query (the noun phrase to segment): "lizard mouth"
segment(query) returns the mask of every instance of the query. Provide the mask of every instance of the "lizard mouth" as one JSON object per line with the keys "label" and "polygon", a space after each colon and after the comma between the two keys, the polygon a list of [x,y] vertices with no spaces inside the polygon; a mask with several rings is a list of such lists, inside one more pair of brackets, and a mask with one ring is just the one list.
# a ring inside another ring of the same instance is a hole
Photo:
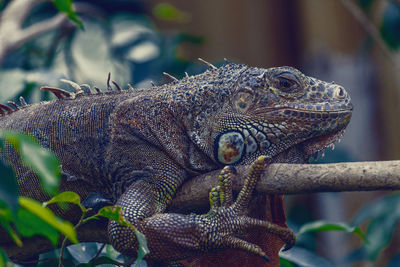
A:
{"label": "lizard mouth", "polygon": [[324,150],[329,147],[333,150],[335,146],[334,143],[337,141],[341,142],[340,141],[343,135],[345,130],[341,128],[341,130],[325,135],[318,136],[304,141],[301,143],[297,145],[302,147],[301,148],[302,152],[303,150],[304,155],[307,160],[311,157],[315,159],[319,158],[318,157],[318,153],[322,150],[322,155],[324,155]]}

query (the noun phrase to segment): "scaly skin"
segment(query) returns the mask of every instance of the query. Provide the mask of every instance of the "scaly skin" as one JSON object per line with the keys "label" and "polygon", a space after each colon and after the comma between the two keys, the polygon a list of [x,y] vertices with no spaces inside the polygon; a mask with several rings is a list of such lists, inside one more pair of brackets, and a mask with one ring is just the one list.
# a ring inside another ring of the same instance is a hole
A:
{"label": "scaly skin", "polygon": [[[339,85],[328,83],[306,76],[297,70],[289,67],[263,69],[234,64],[227,65],[152,89],[95,94],[85,94],[78,88],[77,94],[69,94],[53,88],[43,88],[55,93],[61,100],[30,105],[4,116],[0,121],[0,129],[10,129],[29,133],[36,137],[42,145],[54,151],[61,160],[63,172],[62,190],[76,191],[85,199],[89,193],[98,193],[122,208],[125,217],[146,236],[150,252],[148,258],[159,260],[175,260],[221,249],[240,249],[265,258],[265,253],[256,245],[239,238],[239,234],[252,229],[262,229],[280,238],[290,247],[294,242],[292,231],[266,221],[254,219],[247,216],[248,204],[264,162],[305,162],[311,155],[327,146],[337,139],[350,120],[352,107],[346,91]],[[253,169],[237,199],[233,203],[229,169],[225,169],[221,175],[219,187],[213,190],[210,199],[212,209],[205,215],[184,215],[164,212],[177,189],[190,177],[229,165],[249,164],[254,161]],[[7,146],[4,156],[13,166],[17,172],[20,194],[43,201],[49,197],[40,189],[37,177],[20,163],[14,151]],[[136,255],[137,242],[131,230],[111,221],[108,228],[110,241],[116,249],[128,255]],[[77,214],[68,212],[61,215],[77,220]]]}

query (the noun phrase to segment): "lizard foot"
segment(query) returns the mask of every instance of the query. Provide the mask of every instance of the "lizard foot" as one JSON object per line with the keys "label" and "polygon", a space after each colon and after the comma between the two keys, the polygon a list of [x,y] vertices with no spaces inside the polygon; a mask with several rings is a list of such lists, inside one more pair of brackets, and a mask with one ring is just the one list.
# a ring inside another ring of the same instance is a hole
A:
{"label": "lizard foot", "polygon": [[245,181],[243,186],[235,202],[233,202],[232,191],[232,177],[234,174],[234,168],[226,166],[219,175],[219,185],[210,191],[209,198],[211,209],[205,216],[209,220],[212,230],[208,231],[206,247],[211,248],[227,248],[240,249],[254,254],[260,256],[269,262],[268,257],[262,249],[258,246],[242,239],[237,236],[251,229],[257,228],[265,230],[269,233],[277,236],[286,243],[284,250],[291,248],[295,242],[295,236],[290,229],[263,220],[252,218],[247,216],[248,206],[257,183],[262,173],[264,165],[265,157],[261,156],[251,165],[249,174]]}

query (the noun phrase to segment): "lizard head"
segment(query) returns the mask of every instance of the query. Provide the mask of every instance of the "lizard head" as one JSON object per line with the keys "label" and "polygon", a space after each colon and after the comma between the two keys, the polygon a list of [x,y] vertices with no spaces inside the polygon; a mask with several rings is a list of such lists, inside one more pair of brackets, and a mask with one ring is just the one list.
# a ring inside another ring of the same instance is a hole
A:
{"label": "lizard head", "polygon": [[295,153],[298,161],[306,161],[316,153],[332,144],[342,135],[351,118],[352,106],[349,96],[343,87],[334,83],[328,83],[305,75],[295,68],[289,67],[280,67],[265,69],[245,67],[240,73],[232,84],[231,93],[229,97],[229,101],[225,101],[223,110],[218,117],[218,126],[212,134],[214,141],[214,159],[221,164],[247,164],[253,161],[258,155],[266,155],[274,161],[280,161],[273,159],[281,157],[284,162],[287,158],[281,154]]}

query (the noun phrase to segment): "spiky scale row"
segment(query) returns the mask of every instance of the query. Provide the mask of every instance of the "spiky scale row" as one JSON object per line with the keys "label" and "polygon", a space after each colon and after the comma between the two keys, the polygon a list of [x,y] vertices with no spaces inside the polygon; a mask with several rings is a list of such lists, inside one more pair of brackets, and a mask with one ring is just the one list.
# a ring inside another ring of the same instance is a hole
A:
{"label": "spiky scale row", "polygon": [[179,80],[177,78],[168,73],[164,72],[162,74],[173,82],[177,82]]}
{"label": "spiky scale row", "polygon": [[27,102],[25,100],[21,95],[19,98],[22,108],[23,107],[24,107],[28,106]]}
{"label": "spiky scale row", "polygon": [[112,82],[117,89],[117,91],[122,91],[122,88],[114,81],[112,81]]}
{"label": "spiky scale row", "polygon": [[9,114],[13,112],[14,110],[10,107],[6,105],[0,104],[0,111],[3,116],[5,113],[6,111],[8,115]]}
{"label": "spiky scale row", "polygon": [[217,68],[217,67],[212,64],[201,58],[198,58],[198,60],[214,70],[218,69]]}
{"label": "spiky scale row", "polygon": [[[52,92],[58,99],[74,99],[84,94],[89,95],[91,94],[91,89],[89,85],[85,84],[80,85],[70,80],[64,79],[60,79],[61,82],[66,83],[73,87],[75,89],[75,93],[70,92],[62,89],[61,88],[45,86],[41,87],[40,90]],[[21,109],[15,102],[9,101],[7,102],[15,108],[13,109],[6,105],[0,104],[0,114],[3,115],[9,114],[15,111]],[[108,73],[107,82],[106,81],[108,91],[113,91],[110,81],[115,87],[118,91],[122,91],[122,89],[116,81],[111,81],[111,73]],[[201,58],[198,58],[198,60],[213,69],[217,69],[217,67]],[[170,79],[173,83],[178,81],[178,79],[170,74],[163,72],[163,75]],[[21,95],[20,99],[21,107],[29,106]],[[94,88],[97,94],[102,94],[102,90],[97,87]],[[128,89],[132,91],[135,89],[128,83]],[[188,73],[186,71],[184,76],[189,77]],[[151,82],[152,86],[156,85],[152,82]]]}
{"label": "spiky scale row", "polygon": [[91,93],[91,89],[90,85],[86,84],[83,84],[79,86],[83,89],[83,90],[85,94],[90,95]]}
{"label": "spiky scale row", "polygon": [[12,101],[8,101],[8,105],[9,104],[13,106],[15,110],[19,110],[19,106],[14,102]]}
{"label": "spiky scale row", "polygon": [[[56,87],[51,87],[45,86],[40,88],[41,90],[48,91],[52,93],[59,99],[74,99],[85,94],[89,95],[93,92],[91,92],[91,88],[88,84],[84,84],[80,85],[72,81],[64,79],[59,80],[64,83],[66,83],[70,85],[75,89],[75,93],[70,92]],[[119,85],[119,84],[114,81],[111,81],[111,75],[109,72],[107,79],[107,90],[109,91],[113,91],[112,87],[110,84],[110,80],[117,90],[118,91],[122,91],[122,89]],[[95,90],[97,94],[102,94],[102,90],[97,87],[94,87]],[[133,90],[132,86],[130,85],[129,84],[129,89]]]}
{"label": "spiky scale row", "polygon": [[59,99],[64,99],[66,98],[70,99],[74,96],[73,95],[72,93],[59,88],[54,87],[50,87],[44,86],[45,87],[41,87],[40,90],[47,91],[51,92],[52,93]]}
{"label": "spiky scale row", "polygon": [[84,92],[81,87],[81,86],[74,82],[69,80],[64,79],[60,79],[61,82],[66,83],[72,86],[75,90],[75,96],[77,97],[84,94]]}
{"label": "spiky scale row", "polygon": [[20,106],[14,102],[12,101],[8,101],[8,105],[9,103],[12,107],[2,104],[0,104],[0,114],[4,116],[5,115],[10,114],[20,109],[28,106],[27,102],[25,100],[21,95],[19,98],[20,102]]}
{"label": "spiky scale row", "polygon": [[112,91],[112,87],[110,85],[111,74],[109,71],[107,81],[107,89],[108,91]]}

